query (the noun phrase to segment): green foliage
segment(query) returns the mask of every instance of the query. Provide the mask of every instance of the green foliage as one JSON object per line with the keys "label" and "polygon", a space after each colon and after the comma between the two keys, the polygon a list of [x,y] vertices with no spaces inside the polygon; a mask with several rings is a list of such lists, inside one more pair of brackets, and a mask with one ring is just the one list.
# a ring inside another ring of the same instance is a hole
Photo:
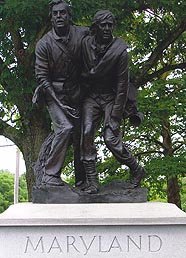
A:
{"label": "green foliage", "polygon": [[[9,206],[13,204],[14,200],[14,175],[12,174],[8,171],[0,171],[0,213],[7,209]],[[25,175],[21,175],[19,179],[19,202],[25,202],[28,200],[27,193],[26,182]]]}
{"label": "green foliage", "polygon": [[181,198],[182,208],[186,213],[186,177],[183,178],[181,184],[182,182],[182,185],[181,190],[182,188],[181,193]]}
{"label": "green foliage", "polygon": [[[69,0],[73,10],[73,19],[76,24],[89,26],[94,13],[101,9],[110,9],[116,16],[116,24],[115,35],[123,38],[128,43],[131,62],[130,66],[131,74],[131,79],[135,86],[140,88],[139,95],[139,106],[145,117],[142,125],[138,128],[134,128],[126,121],[124,140],[129,147],[140,161],[147,168],[149,174],[143,183],[149,187],[149,200],[166,198],[166,178],[179,174],[180,183],[185,173],[185,134],[186,122],[185,118],[186,80],[185,65],[186,34],[185,30],[186,2],[173,0],[146,1],[112,0],[82,0]],[[7,0],[0,2],[0,133],[14,141],[24,153],[24,157],[29,157],[27,161],[28,174],[27,178],[31,178],[31,164],[35,161],[33,157],[36,152],[37,141],[39,132],[45,138],[47,130],[47,119],[43,122],[39,111],[33,109],[31,101],[36,82],[34,76],[34,54],[35,44],[50,27],[50,20],[48,16],[48,0]],[[115,160],[104,146],[102,137],[97,137],[97,149],[102,151],[98,158],[97,169],[100,175],[101,184],[116,178],[127,180],[129,176],[128,171]],[[67,156],[64,171],[66,179],[73,184],[74,180],[73,163],[73,152],[71,148]],[[15,130],[11,131],[10,124]],[[181,189],[185,186],[184,180]],[[0,195],[0,199],[5,198]],[[185,201],[182,197],[183,205]]]}
{"label": "green foliage", "polygon": [[184,176],[186,172],[185,167],[186,169],[186,158],[184,154],[183,155],[173,156],[167,156],[160,158],[155,158],[150,160],[146,166],[150,174],[153,174],[157,176],[164,177],[162,176],[173,177],[178,175],[182,175]]}
{"label": "green foliage", "polygon": [[127,170],[112,156],[110,157],[106,157],[103,163],[101,160],[97,162],[97,170],[99,174],[100,182],[102,184],[106,184],[111,181],[117,179],[125,181],[128,181],[129,179],[129,175],[128,170]]}
{"label": "green foliage", "polygon": [[179,178],[180,188],[182,188],[181,183],[182,179],[185,174],[186,160],[184,156],[181,155],[177,157],[165,156],[167,157],[158,158],[154,158],[150,159],[150,161],[145,164],[145,168],[147,169],[148,173],[143,183],[143,185],[149,189],[148,198],[150,200],[166,200],[167,192],[167,178],[175,177],[175,176]]}

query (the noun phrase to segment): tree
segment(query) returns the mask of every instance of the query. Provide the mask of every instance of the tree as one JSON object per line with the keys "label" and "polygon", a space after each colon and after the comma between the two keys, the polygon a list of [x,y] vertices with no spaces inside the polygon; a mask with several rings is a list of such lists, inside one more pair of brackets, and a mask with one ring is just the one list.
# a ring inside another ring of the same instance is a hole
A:
{"label": "tree", "polygon": [[[31,195],[34,178],[32,164],[36,161],[41,144],[50,131],[50,121],[44,109],[39,109],[33,108],[31,101],[36,84],[34,77],[34,54],[35,44],[44,33],[49,29],[49,25],[47,0],[34,1],[26,0],[8,0],[0,2],[0,104],[0,133],[14,142],[22,152],[24,157],[27,171],[26,176],[29,195],[29,200],[31,200]],[[124,38],[128,42],[131,58],[131,80],[136,87],[140,87],[144,90],[148,85],[155,86],[154,82],[158,82],[167,73],[176,71],[180,71],[180,79],[184,76],[186,67],[185,54],[186,3],[182,0],[178,1],[174,0],[146,1],[145,0],[135,1],[122,0],[113,1],[74,0],[70,0],[73,10],[73,15],[75,23],[90,25],[91,18],[96,11],[100,9],[110,9],[117,17],[117,27],[116,34]],[[166,114],[162,118],[162,123],[166,121]],[[151,134],[147,129],[146,134]]]}
{"label": "tree", "polygon": [[[0,171],[0,213],[7,209],[14,201],[14,175],[12,174],[8,171],[2,171],[4,170]],[[24,202],[28,200],[27,193],[26,180],[25,175],[21,175],[19,179],[19,202]]]}
{"label": "tree", "polygon": [[[186,172],[185,167],[186,167],[185,150],[185,130],[186,122],[184,117],[186,91],[185,90],[185,84],[186,86],[185,78],[176,78],[176,74],[172,79],[172,73],[170,78],[166,77],[154,82],[152,86],[144,89],[142,94],[141,105],[144,109],[144,113],[148,106],[148,112],[145,113],[149,119],[144,120],[144,125],[137,138],[139,139],[138,144],[144,151],[137,155],[143,155],[147,154],[146,159],[148,165],[148,169],[153,173],[162,181],[162,178],[166,179],[167,187],[167,197],[168,201],[177,204],[177,206],[181,207],[181,197],[180,184],[182,177],[184,177]],[[153,98],[153,105],[149,105],[152,103]]]}
{"label": "tree", "polygon": [[[39,150],[44,138],[48,135],[50,129],[49,122],[45,114],[45,110],[38,109],[34,109],[32,105],[32,99],[33,91],[36,86],[34,75],[34,50],[36,41],[41,37],[47,26],[46,24],[47,16],[47,1],[42,1],[38,4],[34,1],[6,1],[6,3],[1,3],[0,15],[1,23],[0,36],[1,40],[0,47],[0,73],[1,77],[0,86],[1,99],[0,114],[1,118],[0,125],[0,133],[14,142],[19,148],[23,154],[26,166],[26,175],[29,195],[29,199],[31,199],[31,193],[34,180],[32,166],[34,161],[36,161]],[[43,8],[46,8],[46,13],[43,13]]]}

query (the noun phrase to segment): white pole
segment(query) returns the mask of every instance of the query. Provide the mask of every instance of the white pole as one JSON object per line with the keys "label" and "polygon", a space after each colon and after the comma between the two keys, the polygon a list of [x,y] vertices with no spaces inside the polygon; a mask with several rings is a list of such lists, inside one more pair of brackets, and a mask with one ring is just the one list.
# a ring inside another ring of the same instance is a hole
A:
{"label": "white pole", "polygon": [[16,168],[14,180],[14,204],[18,203],[18,199],[19,183],[19,177],[20,161],[20,152],[18,148],[16,150]]}

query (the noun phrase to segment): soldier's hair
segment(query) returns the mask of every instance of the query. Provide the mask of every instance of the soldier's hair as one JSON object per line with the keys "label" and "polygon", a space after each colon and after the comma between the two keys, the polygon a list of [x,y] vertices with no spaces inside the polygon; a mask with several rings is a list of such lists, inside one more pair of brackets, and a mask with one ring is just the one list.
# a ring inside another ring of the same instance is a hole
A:
{"label": "soldier's hair", "polygon": [[65,7],[65,8],[67,11],[69,15],[70,19],[71,22],[72,20],[72,11],[70,5],[65,2],[67,1],[61,0],[50,0],[49,3],[49,15],[51,19],[52,15],[52,10],[54,5],[59,5],[57,4],[63,3]]}
{"label": "soldier's hair", "polygon": [[110,19],[109,18],[113,19],[113,23],[115,23],[115,18],[112,12],[108,10],[103,10],[96,12],[96,13],[93,18],[92,20],[91,29],[91,30],[95,28],[98,25],[100,25],[98,24],[106,19]]}

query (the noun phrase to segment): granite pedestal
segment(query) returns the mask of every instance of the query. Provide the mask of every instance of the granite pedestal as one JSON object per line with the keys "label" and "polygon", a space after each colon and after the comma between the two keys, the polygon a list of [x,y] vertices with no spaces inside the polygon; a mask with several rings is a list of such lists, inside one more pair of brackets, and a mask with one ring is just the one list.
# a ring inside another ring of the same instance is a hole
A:
{"label": "granite pedestal", "polygon": [[172,204],[160,203],[135,203],[131,204],[127,203],[105,204],[101,203],[91,204],[40,204],[24,203],[11,206],[7,211],[0,215],[0,258],[81,258],[85,257],[90,258],[126,258],[186,258],[186,213],[185,213]]}

